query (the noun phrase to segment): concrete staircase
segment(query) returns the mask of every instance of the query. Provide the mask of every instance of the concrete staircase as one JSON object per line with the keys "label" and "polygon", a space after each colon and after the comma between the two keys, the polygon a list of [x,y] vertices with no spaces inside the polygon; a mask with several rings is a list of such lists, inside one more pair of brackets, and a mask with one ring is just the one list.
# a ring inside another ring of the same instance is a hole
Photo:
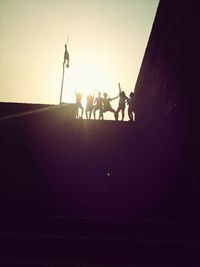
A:
{"label": "concrete staircase", "polygon": [[173,155],[169,156],[168,152],[150,141],[143,132],[138,129],[137,125],[128,122],[72,120],[66,118],[64,111],[60,107],[1,121],[1,181],[0,208],[1,212],[0,249],[0,265],[5,266],[132,266],[145,266],[150,263],[156,264],[187,263],[198,259],[200,234],[198,221],[187,217],[187,206],[182,213],[180,205],[172,201],[167,202],[162,199],[169,191],[174,177],[177,173]]}

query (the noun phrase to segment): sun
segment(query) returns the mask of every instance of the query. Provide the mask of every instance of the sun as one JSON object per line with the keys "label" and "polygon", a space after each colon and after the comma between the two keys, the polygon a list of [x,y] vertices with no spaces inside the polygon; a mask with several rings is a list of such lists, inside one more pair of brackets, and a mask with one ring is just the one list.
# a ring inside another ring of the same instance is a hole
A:
{"label": "sun", "polygon": [[65,70],[65,78],[64,91],[65,91],[63,95],[64,99],[68,102],[75,102],[75,90],[83,94],[83,97],[86,97],[88,95],[100,92],[109,92],[109,88],[111,87],[110,80],[110,74],[111,70],[109,70],[108,66],[102,62],[102,59],[97,58],[83,58],[73,62],[70,67]]}

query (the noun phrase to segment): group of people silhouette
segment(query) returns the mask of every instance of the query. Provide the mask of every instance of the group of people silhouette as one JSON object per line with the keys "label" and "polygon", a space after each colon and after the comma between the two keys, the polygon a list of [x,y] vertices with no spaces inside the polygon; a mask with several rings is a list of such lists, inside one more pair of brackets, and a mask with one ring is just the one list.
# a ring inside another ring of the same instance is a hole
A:
{"label": "group of people silhouette", "polygon": [[[119,89],[119,93],[116,97],[112,98],[108,98],[108,94],[107,93],[103,93],[103,97],[101,96],[101,92],[98,92],[98,95],[95,99],[95,92],[94,90],[93,95],[88,95],[87,97],[87,101],[85,111],[86,119],[91,119],[93,112],[94,119],[96,119],[96,112],[99,111],[99,115],[98,119],[104,119],[104,113],[109,112],[113,113],[114,115],[115,120],[118,120],[120,111],[122,115],[122,121],[124,120],[126,103],[128,106],[128,116],[130,121],[133,121],[134,105],[134,94],[135,93],[131,92],[128,98],[123,90],[122,92],[121,90],[120,83],[118,83]],[[76,103],[76,118],[78,119],[82,119],[83,117],[84,109],[82,103],[82,97],[83,95],[79,92],[77,93],[75,89]],[[119,101],[117,110],[113,109],[110,102],[118,98],[119,98]],[[80,117],[79,114],[79,110],[80,112]]]}

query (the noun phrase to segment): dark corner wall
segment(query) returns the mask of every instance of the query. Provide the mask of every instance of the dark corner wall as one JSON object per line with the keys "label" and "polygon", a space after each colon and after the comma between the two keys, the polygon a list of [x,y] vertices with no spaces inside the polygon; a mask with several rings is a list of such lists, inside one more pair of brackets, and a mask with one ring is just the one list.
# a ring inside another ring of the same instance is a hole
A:
{"label": "dark corner wall", "polygon": [[178,153],[182,160],[189,160],[197,163],[200,138],[199,132],[200,98],[200,17],[200,0],[185,1],[180,0],[160,0],[157,12],[150,36],[136,85],[135,92],[135,107],[137,123],[153,141],[166,148],[170,148],[172,153]]}

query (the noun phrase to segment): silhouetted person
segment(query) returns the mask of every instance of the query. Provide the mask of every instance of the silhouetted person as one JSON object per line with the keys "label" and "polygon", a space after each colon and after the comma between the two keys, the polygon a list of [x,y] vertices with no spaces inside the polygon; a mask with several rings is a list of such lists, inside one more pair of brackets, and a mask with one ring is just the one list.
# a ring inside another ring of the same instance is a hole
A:
{"label": "silhouetted person", "polygon": [[96,111],[99,110],[99,119],[102,118],[102,114],[103,102],[102,103],[103,99],[101,96],[101,92],[98,92],[98,97],[96,97],[94,103],[95,103],[94,110],[94,119],[96,119]]}
{"label": "silhouetted person", "polygon": [[[81,102],[82,100],[82,94],[79,92],[78,94],[75,89],[76,103],[76,118],[78,118],[76,119],[81,118],[82,120],[83,114],[84,109]],[[79,109],[81,109],[81,116],[79,117]]]}
{"label": "silhouetted person", "polygon": [[134,94],[132,91],[129,96],[130,98],[129,97],[127,104],[128,102],[128,114],[130,121],[133,121],[134,105]]}
{"label": "silhouetted person", "polygon": [[111,106],[110,102],[118,98],[120,96],[118,95],[117,97],[111,98],[107,98],[107,93],[104,93],[103,96],[104,96],[103,100],[103,104],[102,115],[101,114],[103,120],[103,113],[108,112],[108,111],[114,113],[115,118],[116,120],[116,113],[115,111]]}
{"label": "silhouetted person", "polygon": [[130,99],[127,97],[126,96],[124,91],[121,91],[120,83],[118,83],[119,87],[119,102],[118,107],[116,113],[116,120],[118,120],[119,113],[121,110],[122,114],[122,122],[124,119],[124,114],[126,102]]}
{"label": "silhouetted person", "polygon": [[[87,98],[86,111],[85,109],[86,117],[87,119],[91,119],[92,112],[94,108],[93,101],[94,103],[94,93],[93,91],[93,95],[88,95]],[[88,111],[89,113],[89,118],[88,115]]]}

